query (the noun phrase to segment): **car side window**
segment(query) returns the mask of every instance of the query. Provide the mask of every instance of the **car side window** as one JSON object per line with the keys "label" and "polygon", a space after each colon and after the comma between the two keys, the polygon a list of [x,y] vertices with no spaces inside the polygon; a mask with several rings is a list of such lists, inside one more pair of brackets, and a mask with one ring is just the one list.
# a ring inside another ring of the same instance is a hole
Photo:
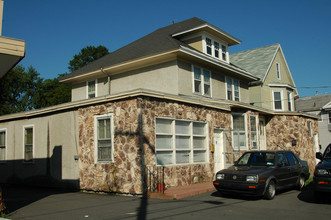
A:
{"label": "car side window", "polygon": [[287,154],[286,152],[286,156],[289,162],[289,163],[291,166],[299,164],[299,162],[293,153],[288,152]]}
{"label": "car side window", "polygon": [[284,166],[288,166],[289,165],[287,160],[284,154],[282,153],[278,153],[278,163],[282,163]]}

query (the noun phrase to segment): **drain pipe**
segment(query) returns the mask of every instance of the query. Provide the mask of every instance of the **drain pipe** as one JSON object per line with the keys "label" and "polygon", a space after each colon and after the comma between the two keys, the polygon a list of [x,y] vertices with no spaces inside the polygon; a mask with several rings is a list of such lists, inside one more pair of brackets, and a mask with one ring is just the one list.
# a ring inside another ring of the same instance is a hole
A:
{"label": "drain pipe", "polygon": [[111,79],[109,74],[105,72],[103,68],[100,69],[102,73],[103,73],[107,76],[108,80],[108,94],[109,96],[111,92],[111,88],[110,83]]}

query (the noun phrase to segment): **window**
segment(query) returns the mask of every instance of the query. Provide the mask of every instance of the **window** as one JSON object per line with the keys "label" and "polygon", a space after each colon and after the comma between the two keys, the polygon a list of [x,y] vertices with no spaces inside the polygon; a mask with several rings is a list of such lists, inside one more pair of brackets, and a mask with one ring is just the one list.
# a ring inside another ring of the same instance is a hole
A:
{"label": "window", "polygon": [[292,96],[290,92],[287,92],[288,106],[288,111],[292,111],[292,100],[291,96]]}
{"label": "window", "polygon": [[226,77],[227,99],[228,100],[240,101],[240,97],[239,88],[240,88],[239,84],[239,80],[234,79],[227,77]]}
{"label": "window", "polygon": [[211,75],[210,71],[205,69],[200,68],[200,67],[195,66],[193,67],[194,81],[194,93],[197,93],[202,95],[211,96],[211,85],[210,81]]}
{"label": "window", "polygon": [[331,111],[328,111],[328,123],[331,124]]}
{"label": "window", "polygon": [[34,138],[33,131],[33,127],[24,127],[24,162],[32,162],[33,158],[33,148]]}
{"label": "window", "polygon": [[257,116],[253,115],[251,115],[250,118],[250,127],[251,143],[251,149],[258,149],[258,143],[257,139],[258,141],[257,134]]}
{"label": "window", "polygon": [[88,97],[86,98],[92,98],[96,97],[96,80],[92,80],[94,81],[88,81],[87,84],[87,91]]}
{"label": "window", "polygon": [[286,152],[286,155],[290,165],[293,166],[294,165],[298,165],[299,163],[298,159],[297,159],[293,153],[288,152],[287,154]]}
{"label": "window", "polygon": [[246,144],[246,131],[245,114],[233,114],[232,117],[233,125],[233,130],[232,134],[233,140],[233,148],[236,149],[242,150],[243,149],[247,149]]}
{"label": "window", "polygon": [[206,48],[207,54],[212,55],[212,43],[211,39],[207,38],[206,39]]}
{"label": "window", "polygon": [[112,132],[113,124],[113,116],[111,115],[103,115],[99,116],[95,116],[95,124],[96,150],[95,155],[96,153],[97,162],[109,162],[113,161],[113,130]]}
{"label": "window", "polygon": [[278,63],[276,63],[276,71],[277,79],[281,80],[279,79],[281,79],[280,70],[280,64]]}
{"label": "window", "polygon": [[222,45],[222,58],[225,62],[227,59],[227,55],[226,46]]}
{"label": "window", "polygon": [[285,155],[283,153],[279,153],[277,154],[278,158],[278,163],[283,164],[283,166],[289,166],[289,164],[287,160]]}
{"label": "window", "polygon": [[207,141],[207,123],[172,119],[156,118],[156,153],[157,165],[194,164],[199,163],[203,163],[207,162],[207,156],[208,158],[207,149],[208,144]]}
{"label": "window", "polygon": [[214,44],[214,54],[216,58],[219,58],[219,43],[215,41]]}
{"label": "window", "polygon": [[6,130],[0,130],[0,161],[2,161],[6,160]]}
{"label": "window", "polygon": [[312,137],[312,122],[310,121],[308,121],[308,131],[309,137]]}
{"label": "window", "polygon": [[282,110],[282,93],[279,91],[275,91],[273,92],[274,104],[274,110]]}
{"label": "window", "polygon": [[204,53],[205,53],[211,56],[222,60],[227,62],[228,60],[227,47],[226,43],[220,43],[220,39],[215,39],[215,40],[211,37],[205,37],[205,49]]}

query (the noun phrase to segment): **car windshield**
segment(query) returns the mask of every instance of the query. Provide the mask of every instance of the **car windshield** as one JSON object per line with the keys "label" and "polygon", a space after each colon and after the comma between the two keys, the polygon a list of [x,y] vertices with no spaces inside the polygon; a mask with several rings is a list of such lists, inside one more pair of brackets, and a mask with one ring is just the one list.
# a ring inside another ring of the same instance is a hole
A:
{"label": "car windshield", "polygon": [[247,152],[237,161],[237,165],[243,165],[262,166],[273,166],[275,163],[275,153],[269,152]]}

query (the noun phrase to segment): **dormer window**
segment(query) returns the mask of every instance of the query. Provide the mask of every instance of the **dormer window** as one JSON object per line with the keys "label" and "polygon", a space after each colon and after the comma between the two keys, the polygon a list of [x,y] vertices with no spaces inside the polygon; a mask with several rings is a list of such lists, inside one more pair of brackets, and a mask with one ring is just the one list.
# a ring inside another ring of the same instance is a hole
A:
{"label": "dormer window", "polygon": [[226,62],[228,62],[228,58],[227,47],[225,43],[220,43],[220,40],[214,40],[213,38],[209,37],[205,37],[205,53],[211,56],[222,60]]}
{"label": "dormer window", "polygon": [[212,55],[212,43],[211,39],[207,38],[206,39],[206,48],[207,54]]}

